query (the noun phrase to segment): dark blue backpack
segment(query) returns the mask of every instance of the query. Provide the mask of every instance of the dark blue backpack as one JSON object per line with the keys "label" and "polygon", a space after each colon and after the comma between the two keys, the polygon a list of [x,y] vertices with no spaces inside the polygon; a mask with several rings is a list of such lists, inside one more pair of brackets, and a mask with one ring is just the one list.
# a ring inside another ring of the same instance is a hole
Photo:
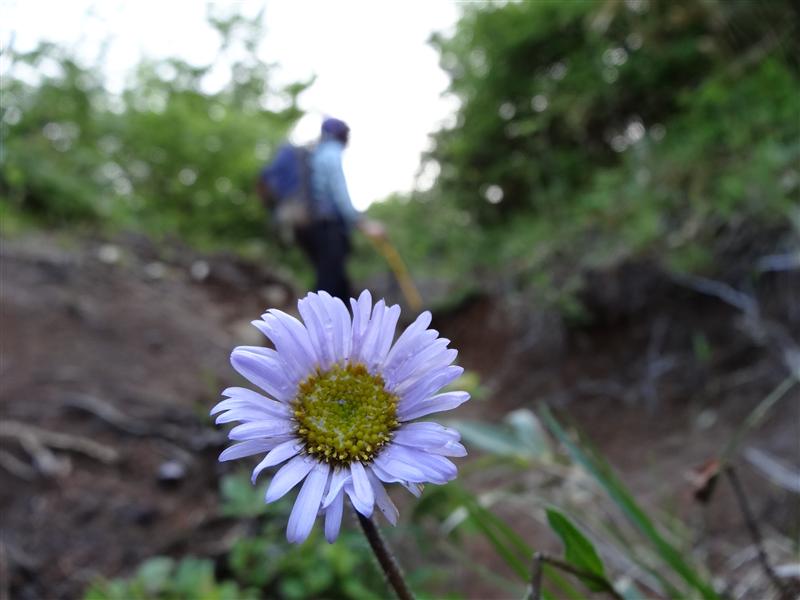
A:
{"label": "dark blue backpack", "polygon": [[291,236],[298,229],[306,228],[314,219],[314,206],[311,189],[311,169],[310,162],[311,152],[309,148],[285,143],[278,151],[273,161],[262,170],[260,178],[265,192],[262,195],[272,215],[273,222],[284,236]]}

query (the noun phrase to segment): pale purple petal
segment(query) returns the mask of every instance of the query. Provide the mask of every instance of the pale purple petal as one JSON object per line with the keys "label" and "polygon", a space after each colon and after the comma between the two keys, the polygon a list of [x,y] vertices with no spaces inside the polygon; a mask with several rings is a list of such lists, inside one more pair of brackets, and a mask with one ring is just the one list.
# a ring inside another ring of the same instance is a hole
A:
{"label": "pale purple petal", "polygon": [[[457,474],[457,470],[454,464],[446,458],[442,456],[430,454],[424,451],[417,450],[403,446],[398,445],[393,447],[394,453],[392,456],[395,460],[414,465],[418,469],[423,472],[425,479],[417,482],[429,482],[438,484],[442,484],[455,478]],[[414,481],[412,478],[408,481]]]}
{"label": "pale purple petal", "polygon": [[381,468],[374,462],[371,467],[373,473],[377,476],[380,481],[388,483],[398,483],[410,491],[415,497],[420,497],[424,486],[420,483],[415,483],[409,482],[389,473]]}
{"label": "pale purple petal", "polygon": [[332,471],[328,493],[323,502],[323,508],[326,508],[335,498],[341,491],[346,482],[351,479],[350,470],[346,468],[336,468]]}
{"label": "pale purple petal", "polygon": [[458,351],[452,350],[443,350],[423,363],[418,363],[413,371],[407,374],[402,377],[398,375],[396,378],[397,382],[395,386],[391,391],[399,395],[407,394],[411,390],[415,389],[419,384],[424,384],[430,381],[437,375],[443,372],[455,359]]}
{"label": "pale purple petal", "polygon": [[458,366],[448,366],[413,385],[406,393],[402,395],[398,407],[401,412],[409,410],[417,403],[426,400],[445,386],[456,380],[463,372],[463,368]]}
{"label": "pale purple petal", "polygon": [[395,333],[397,324],[400,314],[400,307],[396,305],[385,308],[373,355],[369,358],[368,366],[371,371],[384,362],[391,346]]}
{"label": "pale purple petal", "polygon": [[[246,422],[271,420],[276,418],[270,414],[259,410],[247,408],[233,408],[219,415],[214,422],[217,424],[223,424],[237,421]],[[286,417],[280,417],[281,421]]]}
{"label": "pale purple petal", "polygon": [[276,362],[280,363],[284,360],[277,351],[263,346],[237,346],[235,350],[252,353],[263,357],[267,359],[271,362]]}
{"label": "pale purple petal", "polygon": [[385,375],[387,378],[387,385],[391,388],[396,388],[399,383],[402,382],[415,372],[419,368],[429,364],[431,360],[446,351],[449,340],[440,337],[425,347],[419,348],[417,352],[402,364],[391,370],[385,369]]}
{"label": "pale purple petal", "polygon": [[370,470],[383,482],[392,483],[404,481],[404,480],[397,478],[381,468],[379,464],[374,460],[370,466]]}
{"label": "pale purple petal", "polygon": [[367,504],[363,503],[360,496],[355,493],[352,483],[352,479],[349,479],[346,483],[343,489],[350,499],[353,506],[358,512],[367,517],[371,516],[374,506],[374,502],[371,504]]}
{"label": "pale purple petal", "polygon": [[339,492],[334,497],[325,510],[325,537],[328,542],[332,543],[337,539],[340,529],[342,519],[343,509],[344,493],[340,487]]}
{"label": "pale purple petal", "polygon": [[290,515],[287,528],[287,540],[291,543],[299,543],[304,541],[310,533],[320,508],[320,504],[325,488],[329,472],[329,466],[324,463],[317,463],[308,475],[297,497]]}
{"label": "pale purple petal", "polygon": [[263,355],[235,348],[231,356],[231,362],[235,370],[251,382],[261,388],[277,400],[285,402],[291,399],[297,387],[291,383],[286,376],[285,372],[279,363]]}
{"label": "pale purple petal", "polygon": [[441,447],[437,448],[429,448],[427,451],[434,454],[453,457],[463,457],[467,455],[466,449],[460,442],[451,441]]}
{"label": "pale purple petal", "polygon": [[[392,445],[384,450],[373,462],[389,474],[397,477],[401,480],[409,482],[422,483],[428,482],[442,484],[454,478],[457,473],[456,467],[447,459],[441,456],[432,454],[400,445]],[[409,468],[415,470],[416,476]]]}
{"label": "pale purple petal", "polygon": [[425,311],[419,315],[415,321],[404,330],[392,347],[388,355],[384,364],[384,371],[389,372],[398,367],[416,353],[418,342],[418,336],[424,335],[427,328],[431,321],[432,317],[430,311]]}
{"label": "pale purple petal", "polygon": [[285,417],[289,415],[290,411],[286,404],[278,402],[249,389],[240,387],[231,387],[223,391],[222,396],[228,396],[228,398],[220,402],[214,407],[210,413],[212,415],[225,410],[229,410],[235,408],[250,408],[261,411],[267,414],[278,417]]}
{"label": "pale purple petal", "polygon": [[409,491],[413,495],[418,498],[421,496],[425,485],[418,483],[404,483],[406,482],[400,484]]}
{"label": "pale purple petal", "polygon": [[278,352],[291,357],[300,369],[306,371],[311,371],[319,361],[318,354],[313,345],[307,329],[298,319],[286,313],[276,309],[271,309],[261,317],[275,332],[283,332],[280,336],[281,345],[275,344]]}
{"label": "pale purple petal", "polygon": [[354,356],[355,359],[369,364],[376,351],[381,331],[381,326],[384,319],[385,311],[385,303],[382,299],[377,302],[373,308],[372,315],[362,342],[359,354]]}
{"label": "pale purple petal", "polygon": [[402,421],[406,421],[414,419],[430,414],[450,410],[459,406],[468,400],[470,396],[467,392],[459,391],[447,392],[433,396],[425,400],[409,406],[403,406],[402,403],[398,410],[398,418]]}
{"label": "pale purple petal", "polygon": [[342,340],[340,358],[345,359],[349,358],[352,344],[352,338],[351,334],[352,326],[350,314],[344,302],[338,298],[334,298],[332,304],[329,305],[329,311],[331,311],[335,323],[338,323],[340,330],[339,334]]}
{"label": "pale purple petal", "polygon": [[277,353],[284,365],[287,376],[294,383],[299,383],[313,368],[315,362],[307,353],[301,345],[295,343],[290,334],[280,323],[280,318],[265,312],[261,320],[255,320],[250,322],[273,342]]}
{"label": "pale purple petal", "polygon": [[367,475],[374,494],[376,505],[390,524],[396,525],[399,514],[398,510],[388,495],[382,483],[371,469],[367,469]]}
{"label": "pale purple petal", "polygon": [[279,464],[297,455],[303,449],[303,444],[295,438],[293,438],[274,447],[254,469],[251,478],[252,482],[255,483],[260,473],[265,469]]}
{"label": "pale purple petal", "polygon": [[233,428],[229,433],[229,439],[239,441],[252,439],[269,437],[288,434],[294,431],[296,425],[290,421],[272,420],[266,420],[264,421],[253,421],[241,424]]}
{"label": "pale purple petal", "polygon": [[310,472],[315,465],[319,463],[315,460],[307,456],[299,455],[296,456],[279,469],[273,477],[265,495],[265,502],[270,503],[275,501],[282,497]]}
{"label": "pale purple petal", "polygon": [[327,317],[327,323],[331,325],[330,336],[332,351],[335,361],[340,361],[348,357],[350,352],[350,343],[351,321],[350,316],[344,304],[340,299],[331,297],[327,292],[321,291],[318,295],[322,301],[320,305]]}
{"label": "pale purple petal", "polygon": [[392,379],[393,384],[391,390],[398,394],[404,394],[407,390],[412,389],[414,385],[424,380],[430,379],[433,374],[439,372],[453,363],[457,356],[457,351],[453,349],[444,349],[434,347],[435,352],[429,354],[427,350],[420,354],[420,358],[406,363],[407,367],[402,368]]}
{"label": "pale purple petal", "polygon": [[360,462],[356,461],[350,464],[350,468],[352,479],[352,485],[354,492],[358,497],[359,505],[363,507],[368,507],[368,512],[359,509],[359,511],[366,516],[370,516],[372,512],[374,504],[374,494],[365,470],[363,466]]}
{"label": "pale purple petal", "polygon": [[391,448],[387,448],[386,450],[374,459],[375,472],[382,481],[389,482],[414,482],[419,483],[427,481],[425,474],[419,469],[412,465],[395,459],[387,455],[387,451]]}
{"label": "pale purple petal", "polygon": [[328,336],[325,325],[317,313],[317,305],[319,301],[317,294],[311,293],[304,298],[298,301],[298,308],[308,332],[312,344],[316,350],[321,369],[329,369],[335,360],[330,347]]}
{"label": "pale purple petal", "polygon": [[269,451],[284,440],[279,438],[272,438],[268,440],[262,439],[253,439],[237,443],[227,448],[220,454],[219,459],[220,462],[237,459]]}
{"label": "pale purple petal", "polygon": [[393,440],[395,443],[417,448],[425,449],[442,447],[451,441],[458,441],[461,437],[455,430],[444,427],[435,423],[411,423],[402,426],[399,430],[395,432]]}
{"label": "pale purple petal", "polygon": [[357,301],[351,298],[350,302],[353,313],[352,324],[352,341],[351,345],[350,356],[356,359],[360,356],[361,345],[369,323],[369,319],[372,307],[372,300],[370,292],[364,289]]}
{"label": "pale purple petal", "polygon": [[[418,355],[436,341],[438,333],[436,330],[426,330],[418,333],[415,337],[404,344],[402,352],[398,352],[392,360],[392,365],[382,367],[382,374],[385,380],[394,384],[399,380],[395,374],[400,369],[404,368],[409,362],[414,360]],[[390,357],[394,350],[390,351]]]}

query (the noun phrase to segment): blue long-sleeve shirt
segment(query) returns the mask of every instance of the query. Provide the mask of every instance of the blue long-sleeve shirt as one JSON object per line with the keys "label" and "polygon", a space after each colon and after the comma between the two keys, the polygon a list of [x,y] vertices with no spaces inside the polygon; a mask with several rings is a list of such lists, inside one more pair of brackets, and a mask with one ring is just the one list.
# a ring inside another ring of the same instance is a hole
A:
{"label": "blue long-sleeve shirt", "polygon": [[322,219],[334,219],[340,216],[350,227],[359,219],[360,215],[353,205],[348,191],[342,164],[342,156],[345,145],[333,138],[323,138],[317,146],[311,157],[311,177],[312,191],[316,204],[317,215]]}

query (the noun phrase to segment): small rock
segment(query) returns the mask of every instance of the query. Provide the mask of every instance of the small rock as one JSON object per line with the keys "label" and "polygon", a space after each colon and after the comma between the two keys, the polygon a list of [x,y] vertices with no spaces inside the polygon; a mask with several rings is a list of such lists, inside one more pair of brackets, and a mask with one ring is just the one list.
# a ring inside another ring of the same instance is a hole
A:
{"label": "small rock", "polygon": [[714,426],[717,421],[717,414],[714,410],[706,409],[701,412],[696,418],[695,423],[696,428],[700,430],[705,430],[709,429]]}
{"label": "small rock", "polygon": [[153,261],[155,262],[148,263],[144,268],[145,275],[150,278],[156,280],[162,279],[166,273],[166,266],[162,263],[157,261]]}
{"label": "small rock", "polygon": [[176,484],[183,480],[186,476],[187,470],[185,465],[179,461],[175,460],[170,460],[160,464],[158,471],[158,482],[164,484]]}
{"label": "small rock", "polygon": [[157,352],[163,350],[165,343],[164,335],[158,330],[149,330],[144,333],[144,338],[147,348],[152,351]]}
{"label": "small rock", "polygon": [[131,506],[128,511],[126,516],[128,521],[137,525],[144,526],[150,525],[159,517],[159,512],[157,508],[153,506]]}
{"label": "small rock", "polygon": [[97,256],[100,261],[105,264],[114,264],[118,263],[121,257],[121,251],[118,246],[111,244],[103,244],[98,249]]}
{"label": "small rock", "polygon": [[201,282],[205,280],[209,275],[211,270],[209,265],[207,261],[201,260],[195,260],[190,267],[190,274],[192,278],[196,281]]}

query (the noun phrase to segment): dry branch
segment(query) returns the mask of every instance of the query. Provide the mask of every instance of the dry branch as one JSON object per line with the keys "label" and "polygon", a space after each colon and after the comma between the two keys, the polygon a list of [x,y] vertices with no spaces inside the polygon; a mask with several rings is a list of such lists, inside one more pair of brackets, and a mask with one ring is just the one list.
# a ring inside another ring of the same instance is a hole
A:
{"label": "dry branch", "polygon": [[53,448],[77,452],[106,464],[111,464],[119,460],[119,453],[115,449],[81,436],[47,430],[16,421],[3,421],[0,425],[0,437],[10,438],[18,440],[29,453],[38,458],[42,448]]}

